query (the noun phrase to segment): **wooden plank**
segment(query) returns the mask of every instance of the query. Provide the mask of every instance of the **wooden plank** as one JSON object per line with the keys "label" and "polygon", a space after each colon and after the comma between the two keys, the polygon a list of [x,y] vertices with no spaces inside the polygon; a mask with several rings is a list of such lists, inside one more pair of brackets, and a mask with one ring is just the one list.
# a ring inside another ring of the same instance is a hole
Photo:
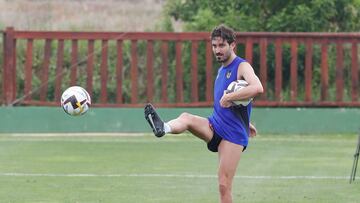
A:
{"label": "wooden plank", "polygon": [[[327,38],[323,36],[324,37],[320,38],[304,37],[293,37],[295,36],[287,37],[280,36],[278,37],[271,37],[265,36],[263,37],[253,37],[252,41],[254,45],[255,44],[260,44],[260,42],[262,38],[266,38],[269,45],[271,43],[275,43],[275,42],[277,38],[282,38],[283,43],[291,43],[291,41],[295,39],[296,40],[298,44],[305,44],[307,39],[310,38],[312,39],[314,43],[319,44],[326,38],[330,44],[331,43],[336,43],[336,42],[340,37],[344,43],[352,43],[353,38],[347,37],[343,38],[339,36],[337,37],[333,36],[335,37]],[[244,38],[240,39],[236,42],[245,44],[246,42],[246,37],[250,37],[248,36],[244,36]]]}
{"label": "wooden plank", "polygon": [[121,40],[117,40],[117,55],[116,72],[116,76],[117,86],[116,90],[117,90],[116,96],[117,94],[116,99],[117,103],[123,103],[123,98],[122,93],[123,95],[122,89],[123,79],[122,75],[123,69],[123,48],[122,50],[123,45],[123,41]]}
{"label": "wooden plank", "polygon": [[102,103],[107,103],[107,91],[108,73],[108,40],[102,40],[102,46],[101,53],[102,59],[101,58],[100,76],[101,84],[100,101]]}
{"label": "wooden plank", "polygon": [[358,44],[356,40],[353,40],[352,45],[351,57],[352,55],[351,62],[351,95],[352,101],[356,101],[358,100],[359,82],[359,75],[358,56]]}
{"label": "wooden plank", "polygon": [[77,78],[78,60],[78,41],[77,39],[73,39],[72,41],[71,56],[71,68],[70,82],[70,86],[72,86],[76,85]]}
{"label": "wooden plank", "polygon": [[161,66],[161,79],[162,83],[161,90],[161,100],[163,103],[167,103],[168,101],[167,87],[168,81],[168,41],[162,41],[161,48],[161,57],[162,61]]}
{"label": "wooden plank", "polygon": [[[83,40],[97,39],[130,40],[208,40],[209,36],[209,32],[179,32],[175,33],[171,32],[85,32],[51,31],[15,31],[15,37],[20,39],[23,38],[42,39],[46,38],[53,39],[66,39],[70,40],[74,39]],[[239,42],[248,37],[256,39],[263,38],[267,38],[270,40],[277,38],[298,38],[302,39],[307,38],[322,39],[326,38],[331,40],[335,40],[339,38],[343,38],[349,40],[356,39],[360,40],[360,34],[357,32],[339,32],[335,33],[327,32],[329,33],[323,32],[237,32],[236,34]]]}
{"label": "wooden plank", "polygon": [[282,99],[282,60],[282,43],[281,39],[277,39],[275,43],[275,97],[276,101],[281,101]]}
{"label": "wooden plank", "polygon": [[245,58],[251,65],[253,61],[253,38],[249,37],[246,38],[245,53]]}
{"label": "wooden plank", "polygon": [[132,40],[131,43],[131,103],[134,104],[138,102],[138,98],[137,94],[138,90],[138,79],[137,54],[137,40]]}
{"label": "wooden plank", "polygon": [[[273,101],[256,101],[254,104],[255,107],[360,107],[360,102],[334,102],[330,101],[308,102],[298,102],[300,101],[293,102],[289,101],[289,102],[285,101],[281,102]],[[183,102],[181,103],[153,103],[157,107],[212,107],[213,102],[195,102],[187,103]],[[140,103],[132,104],[125,103],[123,104],[105,103],[107,104],[98,103],[91,106],[98,107],[113,107],[136,108],[143,108],[144,104]],[[26,105],[43,106],[59,106],[58,102],[41,101],[37,101],[31,100],[33,101],[25,101],[22,103]]]}
{"label": "wooden plank", "polygon": [[49,79],[48,81],[49,75],[49,68],[51,53],[51,44],[52,40],[50,39],[46,39],[44,49],[44,56],[41,74],[40,94],[40,101],[44,101],[47,100],[47,95],[48,87]]}
{"label": "wooden plank", "polygon": [[331,39],[343,38],[354,39],[360,39],[360,33],[358,32],[237,32],[236,34],[237,38],[253,37],[254,38],[267,38],[271,39],[278,38],[302,39],[307,38],[322,39],[326,38]]}
{"label": "wooden plank", "polygon": [[360,107],[360,102],[348,102],[340,101],[342,102],[330,101],[319,101],[315,102],[297,101],[285,101],[281,102],[271,101],[256,101],[254,104],[254,106],[259,107]]}
{"label": "wooden plank", "polygon": [[312,66],[313,48],[313,43],[311,39],[309,39],[308,41],[307,39],[306,45],[305,64],[305,101],[309,101],[308,102],[312,100]]}
{"label": "wooden plank", "polygon": [[147,43],[147,60],[146,64],[147,72],[147,100],[148,102],[152,102],[153,101],[154,89],[154,81],[153,77],[154,73],[153,66],[154,60],[153,51],[153,41],[151,40],[150,39]]}
{"label": "wooden plank", "polygon": [[8,58],[6,49],[7,47],[7,35],[8,27],[7,29],[3,34],[3,54],[3,70],[2,75],[3,73],[1,80],[2,89],[2,93],[0,94],[2,97],[0,100],[0,104],[7,104],[7,92],[6,77],[8,74]]}
{"label": "wooden plank", "polygon": [[91,99],[93,95],[93,78],[94,60],[94,56],[95,54],[94,49],[94,45],[95,41],[93,40],[88,40],[88,44],[87,61],[87,71],[86,88],[88,93],[89,93]]}
{"label": "wooden plank", "polygon": [[328,44],[327,40],[325,40],[322,42],[321,49],[321,96],[320,100],[323,101],[327,100],[328,96],[328,58]]}
{"label": "wooden plank", "polygon": [[12,105],[13,101],[15,101],[16,97],[16,82],[14,79],[14,75],[16,78],[16,53],[16,39],[14,38],[15,32],[13,27],[7,27],[5,31],[4,38],[4,58],[3,87],[3,91],[4,101],[6,105]]}
{"label": "wooden plank", "polygon": [[292,40],[291,45],[291,59],[290,76],[291,80],[290,81],[291,85],[291,89],[290,93],[291,101],[296,101],[297,99],[297,84],[298,80],[297,75],[297,53],[298,51],[297,46],[297,42],[294,40]]}
{"label": "wooden plank", "polygon": [[56,71],[55,82],[55,101],[60,101],[61,93],[61,86],[63,74],[63,69],[64,51],[64,40],[58,40],[57,53]]}
{"label": "wooden plank", "polygon": [[[155,103],[153,104],[157,107],[208,107],[212,106],[213,102],[197,102],[187,103],[183,102],[181,103]],[[143,108],[145,104],[141,103],[137,103],[133,104],[129,103],[124,103],[120,104],[116,103],[96,103],[92,104],[92,107],[109,107],[116,108],[114,107],[129,108]],[[58,102],[42,101],[37,101],[32,100],[22,103],[26,105],[39,106],[59,106]]]}
{"label": "wooden plank", "polygon": [[25,69],[25,75],[24,88],[25,100],[31,100],[32,96],[31,94],[32,88],[32,74],[33,56],[33,39],[28,39],[27,42],[26,56]]}
{"label": "wooden plank", "polygon": [[267,98],[267,42],[266,38],[262,38],[260,42],[260,80],[264,89],[264,92],[261,94],[260,99],[262,100],[266,100]]}
{"label": "wooden plank", "polygon": [[206,100],[207,102],[211,102],[213,99],[213,73],[212,56],[213,56],[212,49],[212,45],[210,41],[208,40],[206,43]]}
{"label": "wooden plank", "polygon": [[198,97],[198,86],[199,88],[198,81],[198,41],[192,41],[191,50],[191,65],[192,63],[191,72],[191,101],[194,102],[198,102],[199,98]]}
{"label": "wooden plank", "polygon": [[25,39],[29,38],[36,39],[56,39],[75,40],[73,39],[80,40],[94,40],[98,39],[111,40],[170,40],[174,41],[181,40],[181,41],[188,40],[206,40],[210,37],[208,32],[176,32],[178,33],[170,32],[84,32],[50,31],[17,31],[14,33],[16,38],[21,39]]}
{"label": "wooden plank", "polygon": [[176,103],[180,103],[183,102],[183,67],[181,59],[182,55],[182,42],[180,41],[176,41],[175,50],[176,48]]}
{"label": "wooden plank", "polygon": [[344,80],[344,60],[343,45],[341,40],[339,40],[336,45],[336,75],[335,73],[336,81],[336,101],[342,101],[343,99]]}
{"label": "wooden plank", "polygon": [[11,71],[12,75],[12,79],[13,85],[12,83],[13,89],[13,94],[12,92],[13,97],[13,101],[15,101],[17,97],[17,81],[16,77],[17,73],[17,44],[16,46],[17,42],[17,39],[14,39],[13,45],[14,43],[13,54],[11,55],[15,56],[13,58],[13,71]]}

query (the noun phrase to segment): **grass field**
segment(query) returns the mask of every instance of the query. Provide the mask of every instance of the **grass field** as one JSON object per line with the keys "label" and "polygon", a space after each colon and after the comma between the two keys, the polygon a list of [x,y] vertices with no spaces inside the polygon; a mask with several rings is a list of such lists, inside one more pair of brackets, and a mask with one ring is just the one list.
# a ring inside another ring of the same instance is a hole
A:
{"label": "grass field", "polygon": [[[203,142],[189,135],[175,136],[169,136],[159,139],[148,135],[134,136],[60,136],[0,135],[0,202],[136,202],[147,203],[172,202],[177,203],[189,202],[212,203],[218,201],[217,182],[216,176],[217,170],[217,154],[208,152]],[[252,140],[248,150],[244,153],[238,169],[233,188],[235,202],[360,202],[360,176],[353,184],[349,184],[349,180],[357,139],[355,135],[261,135]]]}

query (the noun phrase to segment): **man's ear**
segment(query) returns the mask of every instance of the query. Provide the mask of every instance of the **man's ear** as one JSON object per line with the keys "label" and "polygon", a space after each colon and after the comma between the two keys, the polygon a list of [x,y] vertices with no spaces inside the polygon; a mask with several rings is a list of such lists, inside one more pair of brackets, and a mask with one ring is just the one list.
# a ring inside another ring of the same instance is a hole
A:
{"label": "man's ear", "polygon": [[231,43],[230,46],[233,51],[236,46],[236,42],[235,41]]}

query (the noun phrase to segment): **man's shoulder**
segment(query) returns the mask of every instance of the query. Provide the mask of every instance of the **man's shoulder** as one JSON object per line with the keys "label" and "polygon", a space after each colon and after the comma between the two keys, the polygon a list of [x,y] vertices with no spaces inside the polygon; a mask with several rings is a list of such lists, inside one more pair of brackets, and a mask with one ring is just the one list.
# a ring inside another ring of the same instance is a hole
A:
{"label": "man's shoulder", "polygon": [[239,64],[240,65],[242,63],[247,63],[249,62],[245,59],[238,56],[237,57]]}

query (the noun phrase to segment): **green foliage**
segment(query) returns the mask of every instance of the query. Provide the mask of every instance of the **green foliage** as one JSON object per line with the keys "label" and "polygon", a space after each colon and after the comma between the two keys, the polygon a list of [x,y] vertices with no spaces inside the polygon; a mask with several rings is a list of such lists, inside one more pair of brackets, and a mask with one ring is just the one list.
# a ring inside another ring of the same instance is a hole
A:
{"label": "green foliage", "polygon": [[[333,1],[325,0],[316,0],[312,1],[302,0],[295,1],[267,0],[252,1],[248,0],[215,0],[211,1],[203,0],[169,0],[165,7],[166,15],[170,16],[174,19],[184,22],[186,31],[210,31],[216,24],[224,23],[238,31],[258,31],[301,32],[327,32],[350,31],[357,31],[360,27],[360,5],[359,1],[353,0],[337,0]],[[203,23],[208,21],[208,24]]]}
{"label": "green foliage", "polygon": [[[316,0],[312,1],[302,0],[293,1],[271,0],[261,0],[257,1],[243,0],[215,0],[211,1],[203,0],[169,0],[165,6],[165,11],[166,15],[171,17],[175,20],[183,23],[184,31],[210,31],[219,24],[223,23],[231,27],[240,32],[337,32],[359,31],[360,27],[360,0]],[[282,48],[283,52],[283,88],[282,99],[286,101],[290,99],[290,63],[291,57],[290,50],[290,45],[285,43]],[[268,70],[267,93],[270,100],[274,99],[275,57],[273,44],[269,43],[267,50],[267,64]],[[304,99],[304,82],[305,48],[303,44],[298,44],[298,60],[297,64],[298,76],[298,92],[300,101]],[[313,58],[313,98],[319,99],[320,91],[319,87],[321,74],[320,67],[321,62],[320,58],[321,54],[315,44]],[[329,66],[329,76],[330,86],[329,99],[333,101],[335,92],[334,82],[336,61],[336,49],[334,45],[330,45],[328,50],[329,56],[328,62]],[[253,57],[253,66],[256,72],[259,73],[259,63],[260,57],[258,44],[254,44]],[[244,45],[238,44],[237,55],[244,56]],[[350,62],[349,56],[344,64],[345,70],[349,70]],[[344,50],[345,55],[348,55],[349,47],[345,45]],[[345,85],[348,90],[350,85],[345,77]],[[203,48],[198,56],[205,56]],[[349,99],[349,92],[345,92],[345,99]],[[185,56],[190,60],[190,54]],[[350,75],[346,71],[345,76]]]}

